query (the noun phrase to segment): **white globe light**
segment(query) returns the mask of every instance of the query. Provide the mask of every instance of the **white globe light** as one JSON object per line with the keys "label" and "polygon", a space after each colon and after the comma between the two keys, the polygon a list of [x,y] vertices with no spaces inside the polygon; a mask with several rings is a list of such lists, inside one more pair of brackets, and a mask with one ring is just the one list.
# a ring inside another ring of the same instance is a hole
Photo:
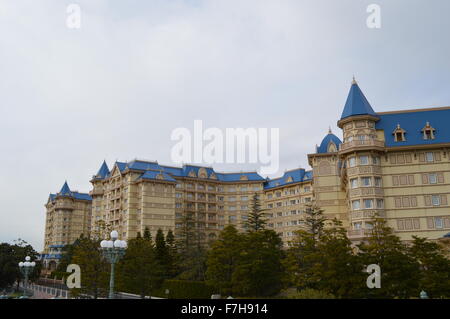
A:
{"label": "white globe light", "polygon": [[25,258],[26,261],[29,261],[30,259],[29,255],[28,257],[27,255]]}
{"label": "white globe light", "polygon": [[126,241],[122,241],[122,248],[127,248],[127,242]]}
{"label": "white globe light", "polygon": [[110,233],[111,239],[113,239],[113,240],[118,238],[118,232],[114,230]]}
{"label": "white globe light", "polygon": [[113,248],[114,244],[113,245],[113,241],[109,240],[111,241],[107,241],[107,248]]}
{"label": "white globe light", "polygon": [[24,262],[19,262],[18,266],[19,264],[19,267],[23,267],[24,266]]}
{"label": "white globe light", "polygon": [[118,240],[114,241],[114,247],[119,248],[121,247],[121,240]]}
{"label": "white globe light", "polygon": [[35,267],[36,263],[34,261],[30,263],[31,267]]}
{"label": "white globe light", "polygon": [[102,240],[100,244],[101,247],[103,248],[107,248],[107,241],[106,240]]}

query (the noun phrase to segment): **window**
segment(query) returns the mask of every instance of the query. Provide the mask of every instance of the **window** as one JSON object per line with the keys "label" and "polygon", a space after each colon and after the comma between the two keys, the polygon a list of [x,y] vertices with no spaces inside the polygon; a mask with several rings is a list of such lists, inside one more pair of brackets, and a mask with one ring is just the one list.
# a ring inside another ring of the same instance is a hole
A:
{"label": "window", "polygon": [[374,156],[373,158],[372,156],[372,161],[374,165],[379,165],[380,163],[380,157],[376,156]]}
{"label": "window", "polygon": [[273,195],[272,194],[268,194],[267,197],[268,199],[272,199]]}
{"label": "window", "polygon": [[377,208],[380,209],[384,208],[384,200],[382,199],[378,199],[376,200],[377,206]]}
{"label": "window", "polygon": [[431,174],[429,174],[428,179],[429,179],[429,183],[432,184],[436,184],[437,182],[437,174],[433,173]]}
{"label": "window", "polygon": [[440,204],[440,196],[438,195],[432,195],[432,202],[433,206],[439,206]]}
{"label": "window", "polygon": [[364,202],[364,208],[367,209],[373,208],[373,200],[371,199],[365,199]]}
{"label": "window", "polygon": [[304,187],[304,192],[309,192],[310,191],[310,187]]}
{"label": "window", "polygon": [[357,210],[360,209],[360,202],[359,200],[356,200],[352,201],[352,208],[353,210]]}
{"label": "window", "polygon": [[358,187],[358,179],[356,178],[352,179],[350,181],[351,188],[353,189]]}
{"label": "window", "polygon": [[382,178],[380,177],[375,177],[375,186],[378,187],[382,187]]}
{"label": "window", "polygon": [[400,127],[400,124],[397,124],[397,126],[393,133],[395,142],[399,142],[406,141],[405,135],[406,131]]}
{"label": "window", "polygon": [[357,230],[361,229],[362,223],[360,222],[355,222],[357,223],[353,223],[353,229]]}
{"label": "window", "polygon": [[369,163],[369,157],[367,156],[360,156],[359,159],[361,165],[368,165]]}
{"label": "window", "polygon": [[361,178],[362,186],[367,187],[371,186],[371,178],[369,177],[363,177]]}
{"label": "window", "polygon": [[434,222],[435,220],[435,227],[438,228],[443,228],[443,221],[441,217],[435,217]]}
{"label": "window", "polygon": [[433,162],[434,160],[433,153],[431,152],[427,152],[425,153],[426,161],[429,162]]}
{"label": "window", "polygon": [[355,167],[356,165],[356,158],[354,157],[350,157],[348,161],[349,165],[349,167]]}
{"label": "window", "polygon": [[423,135],[423,139],[427,140],[431,140],[435,138],[435,129],[432,127],[431,126],[429,122],[426,122],[426,124],[424,128],[422,130]]}

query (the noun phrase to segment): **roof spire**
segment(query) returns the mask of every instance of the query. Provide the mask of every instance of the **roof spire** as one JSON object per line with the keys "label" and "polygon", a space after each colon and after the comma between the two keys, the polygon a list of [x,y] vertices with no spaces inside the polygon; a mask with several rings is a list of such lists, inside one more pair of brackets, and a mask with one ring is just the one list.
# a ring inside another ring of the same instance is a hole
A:
{"label": "roof spire", "polygon": [[361,90],[355,80],[350,89],[341,117],[341,120],[348,117],[358,115],[369,115],[376,116],[375,112]]}
{"label": "roof spire", "polygon": [[67,181],[65,181],[65,182],[61,189],[59,193],[59,195],[67,195],[72,196],[72,193],[67,183]]}
{"label": "roof spire", "polygon": [[357,84],[357,80],[356,82],[355,77],[353,74],[352,85],[355,84]]}
{"label": "roof spire", "polygon": [[110,171],[107,165],[105,160],[104,160],[98,172],[95,177],[100,179],[104,179],[110,172]]}

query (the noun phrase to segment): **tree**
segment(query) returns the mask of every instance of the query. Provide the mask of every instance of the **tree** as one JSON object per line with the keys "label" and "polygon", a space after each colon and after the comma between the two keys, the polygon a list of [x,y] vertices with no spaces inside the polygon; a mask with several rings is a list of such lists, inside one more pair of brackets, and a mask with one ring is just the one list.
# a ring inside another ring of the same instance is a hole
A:
{"label": "tree", "polygon": [[362,296],[362,290],[367,289],[366,284],[367,275],[363,273],[363,265],[361,259],[353,253],[352,242],[348,239],[346,229],[342,227],[342,222],[334,219],[331,225],[323,230],[320,240],[317,244],[316,249],[309,258],[312,260],[311,267],[304,270],[307,276],[306,287],[327,292],[338,298],[358,298]]}
{"label": "tree", "polygon": [[261,230],[257,231],[251,231],[241,235],[241,243],[237,265],[232,276],[232,281],[233,291],[240,296],[264,297],[274,295],[279,292],[282,287],[282,281],[283,271],[282,260],[284,256],[282,240],[278,234],[272,230]]}
{"label": "tree", "polygon": [[71,262],[80,266],[81,272],[81,288],[75,288],[71,289],[71,294],[74,296],[78,296],[84,294],[91,296],[96,299],[101,296],[106,296],[109,279],[109,272],[110,268],[108,263],[104,259],[100,250],[100,241],[88,238],[79,237],[79,241],[74,250]]}
{"label": "tree", "polygon": [[430,242],[425,238],[420,238],[413,235],[413,242],[410,251],[411,255],[420,266],[420,272],[419,289],[426,291],[429,297],[434,298],[450,298],[450,260],[445,257],[442,247],[437,242]]}
{"label": "tree", "polygon": [[168,266],[167,273],[169,278],[174,278],[179,272],[179,268],[180,258],[176,245],[175,238],[173,234],[172,230],[169,230],[166,236],[166,243],[168,254]]}
{"label": "tree", "polygon": [[261,207],[260,201],[258,195],[255,193],[252,198],[251,210],[248,216],[248,220],[244,223],[244,227],[249,231],[257,231],[264,230],[265,228],[266,222],[264,210]]}
{"label": "tree", "polygon": [[179,234],[179,239],[177,242],[177,246],[182,262],[180,265],[180,273],[177,278],[183,280],[205,281],[206,263],[206,251],[204,243],[204,233],[199,229],[198,222],[195,221],[191,213],[185,213],[181,222],[181,228]]}
{"label": "tree", "polygon": [[164,236],[164,235],[161,229],[158,229],[155,239],[155,258],[158,263],[162,268],[164,273],[164,278],[169,278],[170,259],[169,254],[168,247],[166,246],[166,242]]}
{"label": "tree", "polygon": [[303,217],[303,228],[295,232],[294,240],[291,241],[290,246],[287,253],[287,257],[284,261],[285,266],[288,270],[285,279],[287,285],[292,284],[296,286],[298,290],[309,288],[315,288],[314,281],[318,280],[311,276],[312,267],[314,266],[317,261],[318,251],[317,247],[322,236],[325,225],[326,219],[323,214],[323,210],[314,205],[308,205],[304,211],[305,217]]}
{"label": "tree", "polygon": [[393,234],[393,230],[387,226],[386,220],[375,215],[371,222],[373,228],[366,242],[361,243],[358,247],[360,251],[359,255],[365,267],[371,264],[377,264],[381,269],[381,289],[366,289],[366,297],[377,298],[408,298],[414,296],[418,296],[420,291],[418,286],[419,278],[419,265],[412,257],[406,245],[400,241],[399,237]]}
{"label": "tree", "polygon": [[159,288],[163,280],[162,268],[156,259],[155,248],[150,236],[144,234],[144,237],[138,237],[128,241],[128,247],[124,256],[118,266],[118,288],[121,290],[126,292],[139,294],[143,299],[147,295],[151,295],[154,290]]}
{"label": "tree", "polygon": [[233,225],[227,225],[220,233],[218,238],[212,245],[207,257],[207,269],[206,273],[207,283],[216,289],[222,295],[233,295],[235,291],[233,291],[233,274],[238,266],[242,237]]}

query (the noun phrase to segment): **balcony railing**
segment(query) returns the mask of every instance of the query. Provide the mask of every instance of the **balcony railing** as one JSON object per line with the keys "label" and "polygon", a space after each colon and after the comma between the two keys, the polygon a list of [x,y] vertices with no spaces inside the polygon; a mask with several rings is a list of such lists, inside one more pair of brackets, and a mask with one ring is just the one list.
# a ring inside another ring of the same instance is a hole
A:
{"label": "balcony railing", "polygon": [[372,139],[368,139],[370,140],[354,140],[350,142],[346,142],[341,144],[339,148],[340,151],[344,151],[355,147],[367,146],[380,147],[384,147],[384,142]]}

